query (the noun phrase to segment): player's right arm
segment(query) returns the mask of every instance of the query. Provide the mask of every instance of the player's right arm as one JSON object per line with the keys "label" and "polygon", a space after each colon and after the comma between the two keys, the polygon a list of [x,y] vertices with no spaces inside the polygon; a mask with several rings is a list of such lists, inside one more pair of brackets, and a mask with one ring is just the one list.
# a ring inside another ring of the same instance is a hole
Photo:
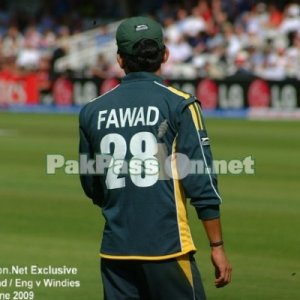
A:
{"label": "player's right arm", "polygon": [[[91,198],[94,204],[101,207],[101,203],[103,196],[103,194],[98,176],[89,174],[80,174],[80,179],[81,185],[87,197]],[[87,133],[87,128],[85,122],[85,107],[80,111],[79,122],[79,156],[83,155],[87,156],[87,159],[94,159],[94,152]]]}

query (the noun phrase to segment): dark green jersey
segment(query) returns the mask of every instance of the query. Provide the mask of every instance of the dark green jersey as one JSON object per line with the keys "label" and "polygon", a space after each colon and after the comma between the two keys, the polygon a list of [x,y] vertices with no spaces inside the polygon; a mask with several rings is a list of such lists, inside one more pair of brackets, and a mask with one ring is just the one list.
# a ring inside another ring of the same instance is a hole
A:
{"label": "dark green jersey", "polygon": [[216,176],[210,172],[212,165],[212,158],[208,139],[198,101],[193,96],[164,85],[160,77],[146,72],[129,73],[116,88],[87,104],[80,112],[80,152],[84,157],[81,164],[89,157],[95,160],[97,174],[89,175],[81,174],[81,182],[86,195],[102,208],[105,221],[101,250],[101,257],[115,259],[164,259],[178,256],[195,250],[187,220],[186,199],[190,198],[201,219],[218,217],[218,207],[221,201],[217,188]]}

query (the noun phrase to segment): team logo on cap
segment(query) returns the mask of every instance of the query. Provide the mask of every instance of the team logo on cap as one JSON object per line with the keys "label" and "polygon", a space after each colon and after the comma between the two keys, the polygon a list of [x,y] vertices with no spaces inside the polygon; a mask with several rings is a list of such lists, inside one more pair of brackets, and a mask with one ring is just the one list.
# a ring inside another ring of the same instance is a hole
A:
{"label": "team logo on cap", "polygon": [[148,25],[137,25],[135,28],[136,31],[140,31],[147,30],[149,29]]}

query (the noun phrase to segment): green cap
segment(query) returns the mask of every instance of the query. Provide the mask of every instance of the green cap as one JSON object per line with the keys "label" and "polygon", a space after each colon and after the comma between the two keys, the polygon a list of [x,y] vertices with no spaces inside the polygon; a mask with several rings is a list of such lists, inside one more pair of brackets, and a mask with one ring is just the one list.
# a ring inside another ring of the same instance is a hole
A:
{"label": "green cap", "polygon": [[130,55],[134,55],[133,46],[138,42],[143,39],[148,39],[156,41],[160,49],[162,49],[164,45],[163,38],[163,33],[161,25],[153,19],[139,16],[140,17],[133,17],[126,20],[121,23],[118,28],[116,34],[116,38],[118,49],[121,53],[129,54]]}

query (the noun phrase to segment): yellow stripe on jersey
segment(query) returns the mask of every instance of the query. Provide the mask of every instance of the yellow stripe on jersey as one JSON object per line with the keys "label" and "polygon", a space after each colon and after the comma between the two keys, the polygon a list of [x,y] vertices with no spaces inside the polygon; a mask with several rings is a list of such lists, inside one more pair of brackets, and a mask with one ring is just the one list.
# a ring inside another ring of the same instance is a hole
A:
{"label": "yellow stripe on jersey", "polygon": [[188,223],[187,214],[186,204],[186,200],[181,182],[180,182],[177,168],[176,151],[176,137],[172,146],[172,153],[171,166],[175,197],[176,210],[177,214],[177,219],[178,227],[180,238],[181,248],[182,252],[186,253],[192,250],[196,250],[192,238],[190,230]]}
{"label": "yellow stripe on jersey", "polygon": [[197,116],[199,120],[200,125],[200,129],[203,130],[204,128],[202,120],[202,115],[200,109],[201,111],[199,104],[195,103],[192,105],[194,105],[197,112]]}
{"label": "yellow stripe on jersey", "polygon": [[182,97],[187,100],[188,99],[191,97],[190,94],[188,94],[176,89],[177,88],[172,87],[168,87],[169,90],[177,95]]}
{"label": "yellow stripe on jersey", "polygon": [[189,108],[191,112],[193,121],[195,125],[197,130],[202,130],[203,128],[202,122],[201,119],[201,114],[200,116],[199,112],[196,107],[196,104],[193,104],[189,105]]}
{"label": "yellow stripe on jersey", "polygon": [[[204,129],[199,106],[195,103],[192,104],[188,106],[192,114],[192,117],[197,130],[201,130]],[[172,87],[168,87],[169,90],[177,95],[182,97],[186,100],[190,99],[191,97],[191,95],[176,89],[177,88]]]}
{"label": "yellow stripe on jersey", "polygon": [[195,250],[195,248],[191,248],[191,249],[186,250],[186,252],[181,251],[176,253],[159,256],[148,256],[130,255],[126,255],[128,256],[122,255],[112,255],[100,253],[100,256],[101,258],[118,260],[143,260],[156,261],[163,260],[180,257],[190,252]]}
{"label": "yellow stripe on jersey", "polygon": [[192,274],[191,265],[190,261],[189,256],[188,254],[181,256],[177,258],[176,257],[177,262],[183,271],[191,286],[193,287],[193,278]]}

